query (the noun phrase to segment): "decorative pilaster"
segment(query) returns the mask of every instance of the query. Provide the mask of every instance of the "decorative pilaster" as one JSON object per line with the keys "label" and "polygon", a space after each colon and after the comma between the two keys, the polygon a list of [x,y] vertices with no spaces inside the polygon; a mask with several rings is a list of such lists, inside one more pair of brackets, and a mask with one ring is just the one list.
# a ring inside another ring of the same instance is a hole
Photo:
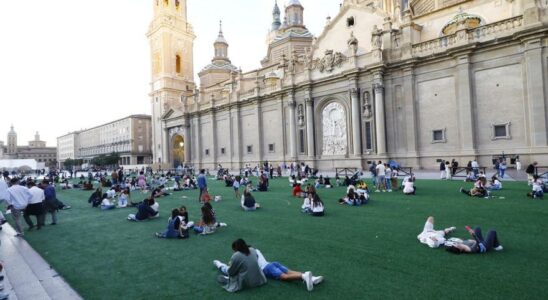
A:
{"label": "decorative pilaster", "polygon": [[475,155],[475,143],[473,109],[473,103],[470,70],[470,59],[469,54],[465,54],[456,58],[457,61],[456,87],[458,106],[459,121],[460,127],[459,129],[461,138],[460,143],[463,154]]}
{"label": "decorative pilaster", "polygon": [[[403,81],[403,92],[405,115],[406,139],[407,156],[412,157],[418,157],[418,149],[417,136],[418,132],[416,124],[417,116],[416,106],[415,99],[415,78],[414,69],[411,67],[403,69],[404,76]],[[416,159],[414,165],[418,166],[420,160]]]}
{"label": "decorative pilaster", "polygon": [[544,78],[546,70],[543,67],[542,44],[542,40],[539,36],[525,41],[524,40],[525,50],[524,54],[526,71],[525,73],[527,78],[526,85],[529,109],[529,116],[531,139],[531,146],[536,147],[547,146],[546,107],[545,101],[546,97],[545,93]]}
{"label": "decorative pilaster", "polygon": [[374,75],[375,81],[374,87],[375,99],[375,116],[377,148],[377,155],[386,155],[386,138],[385,119],[384,96],[383,75],[379,72]]}
{"label": "decorative pilaster", "polygon": [[291,155],[290,159],[294,162],[297,158],[297,154],[296,135],[296,104],[294,92],[293,91],[288,94],[289,116],[289,128],[290,150],[290,155]]}
{"label": "decorative pilaster", "polygon": [[190,119],[187,113],[185,116],[185,124],[183,125],[184,143],[184,164],[188,166],[189,166],[192,160],[191,157],[191,151],[192,147],[191,140],[191,132]]}
{"label": "decorative pilaster", "polygon": [[350,90],[352,118],[353,154],[356,156],[361,156],[362,152],[361,129],[361,116],[360,118],[361,113],[359,97],[359,90],[356,86],[354,80],[354,86]]}
{"label": "decorative pilaster", "polygon": [[314,102],[310,91],[307,92],[306,104],[306,108],[307,138],[307,145],[308,155],[309,159],[313,159],[315,156],[315,149],[314,144],[315,146],[314,127],[314,113],[313,115]]}
{"label": "decorative pilaster", "polygon": [[162,147],[162,165],[166,165],[171,163],[169,157],[169,151],[172,147],[168,130],[165,126],[165,123],[162,132],[163,145],[166,145]]}
{"label": "decorative pilaster", "polygon": [[219,149],[217,140],[217,129],[216,114],[215,109],[212,109],[210,117],[211,119],[211,127],[212,131],[211,134],[213,143],[212,144],[212,148],[210,152],[212,156],[212,160],[213,168],[217,168],[218,162],[217,157],[218,159],[218,149]]}

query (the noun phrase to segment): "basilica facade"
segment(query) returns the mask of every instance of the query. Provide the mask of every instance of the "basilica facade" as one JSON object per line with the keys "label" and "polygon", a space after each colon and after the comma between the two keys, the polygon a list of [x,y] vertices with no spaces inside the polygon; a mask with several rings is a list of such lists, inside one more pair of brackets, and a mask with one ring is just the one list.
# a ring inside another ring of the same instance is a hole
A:
{"label": "basilica facade", "polygon": [[200,85],[194,82],[193,53],[194,32],[187,18],[186,1],[154,0],[154,17],[148,32],[151,47],[152,65],[151,101],[153,110],[153,153],[155,165],[172,167],[184,164],[202,168],[213,168],[219,164],[232,169],[265,161],[276,163],[299,161],[324,171],[342,167],[365,167],[368,161],[394,159],[402,165],[418,168],[433,168],[438,159],[456,159],[462,163],[475,158],[483,165],[489,165],[494,154],[519,155],[523,164],[533,160],[548,163],[548,73],[548,1],[530,0],[383,0],[345,0],[336,16],[327,19],[323,32],[318,36],[311,35],[304,22],[304,8],[298,0],[289,0],[283,13],[274,2],[271,31],[268,36],[268,50],[258,70],[246,71],[235,68],[229,57],[229,45],[221,29],[215,42],[212,63],[199,71]]}

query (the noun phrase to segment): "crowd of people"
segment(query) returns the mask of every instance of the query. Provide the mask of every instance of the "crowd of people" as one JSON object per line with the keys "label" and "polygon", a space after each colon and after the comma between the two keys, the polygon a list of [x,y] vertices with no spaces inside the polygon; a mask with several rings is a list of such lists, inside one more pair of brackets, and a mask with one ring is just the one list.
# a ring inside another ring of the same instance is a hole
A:
{"label": "crowd of people", "polygon": [[[165,229],[154,233],[156,237],[166,239],[188,239],[192,232],[201,235],[210,235],[228,224],[219,221],[212,204],[213,198],[209,192],[206,170],[200,170],[198,175],[159,172],[155,173],[142,170],[132,176],[120,169],[109,173],[105,172],[89,173],[87,179],[81,177],[79,182],[75,184],[65,178],[60,180],[59,187],[63,189],[80,189],[93,192],[87,200],[91,205],[104,211],[132,207],[137,211],[127,216],[128,221],[139,222],[160,218],[160,203],[159,198],[169,196],[174,192],[198,189],[198,201],[200,205],[200,217],[191,222],[187,206],[172,208]],[[342,181],[337,174],[334,185],[329,176],[320,175],[302,162],[275,167],[268,163],[253,168],[246,166],[238,175],[232,175],[225,169],[217,174],[217,179],[224,181],[226,187],[232,189],[241,209],[248,213],[262,208],[252,193],[269,191],[271,179],[284,175],[282,170],[288,170],[292,196],[303,201],[301,208],[302,213],[317,217],[326,216],[326,207],[317,190],[345,186],[347,192],[337,201],[340,205],[353,207],[367,205],[371,199],[371,192],[399,192],[406,196],[417,195],[416,179],[413,173],[406,173],[403,180],[399,181],[402,171],[399,166],[387,162],[377,161],[368,166],[371,177],[371,189],[363,175],[347,176]],[[233,254],[228,265],[216,259],[214,264],[221,274],[218,280],[228,292],[233,292],[266,284],[267,279],[286,281],[302,281],[309,292],[324,280],[323,276],[315,276],[310,272],[293,271],[280,263],[267,261],[261,251],[250,246],[241,238],[232,243]],[[70,208],[57,199],[55,184],[47,179],[38,182],[28,179],[23,182],[16,177],[12,178],[6,177],[8,181],[0,180],[0,200],[7,201],[7,208],[13,217],[17,236],[23,236],[22,219],[28,224],[27,230],[40,229],[45,225],[47,216],[51,215],[51,225],[57,224],[57,212],[62,209]],[[464,226],[470,237],[448,237],[457,231],[455,226],[440,230],[434,229],[434,217],[429,217],[417,239],[432,248],[444,247],[450,253],[480,253],[503,250],[496,231],[490,230],[484,238],[480,227],[472,228]],[[475,159],[467,164],[465,181],[472,181],[474,186],[469,189],[460,188],[461,192],[471,197],[490,197],[491,193],[503,189],[502,183],[507,167],[506,160],[497,161],[495,174],[488,179]],[[546,188],[542,178],[535,174],[536,161],[526,168],[531,192],[527,195],[536,199],[542,198]],[[440,161],[440,179],[452,179],[456,174],[459,164],[454,159],[450,161]],[[147,195],[143,201],[134,202],[130,196],[137,191]],[[0,212],[0,223],[6,223],[4,215]],[[252,183],[256,178],[257,184]]]}

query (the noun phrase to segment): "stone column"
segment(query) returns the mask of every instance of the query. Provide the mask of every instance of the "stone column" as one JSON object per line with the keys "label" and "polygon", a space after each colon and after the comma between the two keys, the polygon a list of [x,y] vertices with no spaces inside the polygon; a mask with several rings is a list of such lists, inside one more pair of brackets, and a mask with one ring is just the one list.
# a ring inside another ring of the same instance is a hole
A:
{"label": "stone column", "polygon": [[171,166],[170,164],[171,162],[169,158],[169,152],[171,148],[170,141],[169,131],[168,128],[164,127],[162,133],[163,137],[162,154],[162,164]]}
{"label": "stone column", "polygon": [[296,161],[297,157],[297,153],[296,132],[296,104],[294,92],[293,91],[288,94],[289,116],[289,128],[290,150],[290,156],[291,161]]}
{"label": "stone column", "polygon": [[306,106],[307,140],[307,145],[308,155],[309,159],[314,159],[315,155],[315,146],[314,148],[315,143],[314,128],[314,115],[313,110],[314,106],[314,102],[309,92],[307,96],[306,101]]}
{"label": "stone column", "polygon": [[462,154],[469,155],[475,155],[475,143],[474,128],[473,107],[473,103],[470,70],[470,58],[468,53],[457,57],[456,78],[456,88],[459,122],[460,126],[459,130],[461,139],[460,142]]}
{"label": "stone column", "polygon": [[[408,156],[414,157],[418,157],[417,139],[416,120],[417,120],[415,100],[415,77],[413,67],[403,69],[404,76],[403,83],[403,92],[405,115],[406,139],[406,144],[407,152]],[[416,164],[418,166],[418,158]]]}
{"label": "stone column", "polygon": [[184,143],[184,158],[185,156],[184,163],[186,165],[190,165],[191,161],[192,161],[191,156],[191,146],[192,148],[191,139],[191,132],[190,119],[188,115],[186,115],[185,118],[185,124],[183,125]]}
{"label": "stone column", "polygon": [[[375,99],[375,116],[377,148],[377,155],[385,155],[386,153],[385,115],[384,106],[384,88],[382,83],[376,83],[374,87]],[[382,75],[380,75],[380,76],[382,80]]]}
{"label": "stone column", "polygon": [[257,129],[256,131],[258,135],[257,138],[258,144],[256,150],[257,150],[257,154],[256,156],[259,163],[263,161],[264,153],[264,141],[263,134],[268,134],[268,131],[273,129],[271,128],[263,128],[263,120],[262,115],[261,102],[260,98],[257,98],[257,100],[255,108],[255,112],[257,125]]}
{"label": "stone column", "polygon": [[231,121],[233,128],[232,143],[230,144],[231,150],[232,160],[237,162],[238,169],[242,167],[242,140],[240,112],[240,108],[239,104],[237,104],[231,108]]}
{"label": "stone column", "polygon": [[351,88],[350,93],[351,99],[352,121],[353,146],[353,154],[356,156],[360,156],[362,153],[361,128],[361,116],[360,118],[361,113],[359,97],[359,90],[356,88]]}
{"label": "stone column", "polygon": [[217,158],[218,156],[217,152],[218,150],[218,144],[216,134],[217,136],[217,131],[216,114],[214,109],[213,108],[210,116],[211,122],[211,126],[212,146],[210,150],[210,154],[212,155],[212,165],[213,163],[212,169],[216,169],[218,164]]}
{"label": "stone column", "polygon": [[525,52],[524,54],[527,80],[526,83],[527,96],[528,98],[530,130],[531,138],[531,145],[534,147],[538,147],[547,146],[547,138],[545,93],[544,78],[547,74],[542,73],[547,71],[543,69],[542,43],[542,39],[538,37],[536,37],[524,41],[525,47]]}

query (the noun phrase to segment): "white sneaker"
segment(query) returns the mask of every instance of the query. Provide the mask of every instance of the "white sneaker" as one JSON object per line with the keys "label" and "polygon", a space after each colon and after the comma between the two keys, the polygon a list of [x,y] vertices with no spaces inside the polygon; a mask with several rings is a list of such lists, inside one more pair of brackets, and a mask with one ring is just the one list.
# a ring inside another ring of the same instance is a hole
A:
{"label": "white sneaker", "polygon": [[222,265],[222,263],[218,260],[214,260],[213,263],[218,270]]}
{"label": "white sneaker", "polygon": [[317,277],[312,277],[313,284],[316,285],[321,284],[319,283],[323,282],[324,278],[323,276],[319,276]]}
{"label": "white sneaker", "polygon": [[381,191],[377,189],[376,191],[375,189],[375,192],[379,192]]}
{"label": "white sneaker", "polygon": [[496,251],[502,251],[503,249],[502,245],[500,245],[496,247],[493,249]]}
{"label": "white sneaker", "polygon": [[227,224],[225,223],[219,223],[219,226],[222,227],[227,227]]}
{"label": "white sneaker", "polygon": [[305,272],[302,276],[307,288],[307,289],[309,292],[312,291],[314,286],[312,278],[312,274],[309,270],[308,272]]}
{"label": "white sneaker", "polygon": [[389,191],[388,189],[388,192],[392,192],[391,188]]}

